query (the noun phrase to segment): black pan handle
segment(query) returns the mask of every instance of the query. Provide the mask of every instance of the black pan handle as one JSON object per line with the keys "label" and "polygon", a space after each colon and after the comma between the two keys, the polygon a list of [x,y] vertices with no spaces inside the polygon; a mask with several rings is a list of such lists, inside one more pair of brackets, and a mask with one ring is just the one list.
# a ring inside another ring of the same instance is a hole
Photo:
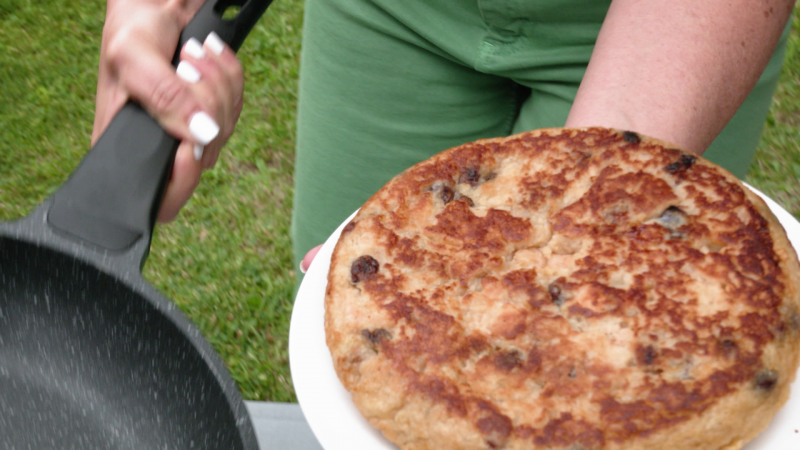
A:
{"label": "black pan handle", "polygon": [[[103,250],[122,252],[147,239],[143,254],[139,262],[143,264],[166,186],[169,179],[179,141],[170,135],[137,103],[128,102],[113,119],[108,127],[66,182],[54,195],[47,216],[48,224],[62,236],[98,247]],[[273,0],[208,0],[182,32],[172,64],[177,65],[182,46],[192,37],[202,42],[211,31],[216,32],[234,51],[238,50],[246,37]],[[230,7],[239,7],[238,14],[231,19],[223,19],[223,13]]]}

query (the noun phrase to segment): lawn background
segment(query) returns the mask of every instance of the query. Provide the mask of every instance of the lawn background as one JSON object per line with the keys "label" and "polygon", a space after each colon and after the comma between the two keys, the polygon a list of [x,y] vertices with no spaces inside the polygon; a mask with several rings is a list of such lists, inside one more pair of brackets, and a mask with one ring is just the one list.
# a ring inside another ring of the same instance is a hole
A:
{"label": "lawn background", "polygon": [[[204,174],[200,187],[175,223],[157,228],[144,276],[173,301],[195,322],[227,364],[247,400],[295,401],[288,365],[287,341],[294,278],[288,234],[292,192],[295,96],[302,20],[301,0],[277,0],[271,7],[238,53],[246,72],[245,104],[240,121],[216,168]],[[28,213],[66,179],[88,149],[92,125],[98,54],[106,0],[60,1],[0,0],[0,143],[0,220],[16,219]],[[755,161],[746,181],[769,195],[800,219],[800,37],[793,31],[787,54],[787,61]],[[800,28],[800,14],[794,13],[795,30]]]}

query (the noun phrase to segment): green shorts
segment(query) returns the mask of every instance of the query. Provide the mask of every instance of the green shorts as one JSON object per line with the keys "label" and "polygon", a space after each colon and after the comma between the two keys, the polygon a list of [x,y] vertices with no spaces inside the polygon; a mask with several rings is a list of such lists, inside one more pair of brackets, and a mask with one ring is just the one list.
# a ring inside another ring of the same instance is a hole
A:
{"label": "green shorts", "polygon": [[[392,177],[410,166],[448,148],[477,139],[507,135],[538,128],[563,126],[587,65],[610,1],[572,0],[527,2],[515,0],[454,1],[450,0],[307,0],[299,84],[294,200],[291,232],[296,263],[314,246],[324,242],[334,229]],[[780,72],[789,31],[788,25],[779,47],[757,85],[728,126],[704,155],[743,178],[756,148]]]}

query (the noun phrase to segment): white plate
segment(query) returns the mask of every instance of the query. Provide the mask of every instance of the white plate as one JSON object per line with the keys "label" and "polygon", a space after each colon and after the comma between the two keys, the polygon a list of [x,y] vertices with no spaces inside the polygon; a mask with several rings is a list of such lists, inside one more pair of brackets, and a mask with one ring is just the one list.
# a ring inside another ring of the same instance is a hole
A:
{"label": "white plate", "polygon": [[[366,421],[351,401],[350,395],[339,382],[325,341],[324,326],[324,298],[331,255],[343,227],[354,217],[353,213],[330,237],[319,252],[300,286],[291,319],[289,339],[290,367],[299,404],[312,430],[325,450],[392,450],[397,449]],[[769,427],[758,437],[747,445],[743,450],[777,450],[800,449],[800,378],[792,386],[792,394],[788,402],[774,418]],[[795,249],[800,249],[800,223],[776,203],[754,188],[747,186],[762,197],[784,227]]]}

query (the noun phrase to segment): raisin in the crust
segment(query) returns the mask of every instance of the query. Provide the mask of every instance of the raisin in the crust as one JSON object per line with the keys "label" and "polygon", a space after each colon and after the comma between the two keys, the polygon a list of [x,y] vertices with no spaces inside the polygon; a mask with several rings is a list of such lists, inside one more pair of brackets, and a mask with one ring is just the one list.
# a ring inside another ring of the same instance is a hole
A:
{"label": "raisin in the crust", "polygon": [[391,340],[391,334],[386,330],[382,328],[378,328],[371,331],[367,329],[363,329],[361,332],[361,335],[372,343],[377,344],[381,343],[383,341],[387,341]]}
{"label": "raisin in the crust", "polygon": [[722,353],[726,356],[730,357],[734,355],[738,350],[738,345],[734,340],[730,339],[724,339],[719,342],[719,348]]}
{"label": "raisin in the crust", "polygon": [[469,167],[462,173],[458,181],[462,183],[467,183],[473,187],[477,186],[480,179],[480,173],[478,169],[474,167]]}
{"label": "raisin in the crust", "polygon": [[557,306],[562,306],[566,300],[566,296],[561,286],[556,283],[552,283],[548,288],[548,292],[553,303]]}
{"label": "raisin in the crust", "polygon": [[628,131],[623,132],[623,137],[626,142],[635,144],[640,142],[640,139],[639,135],[634,132]]}
{"label": "raisin in the crust", "polygon": [[656,350],[651,346],[647,346],[643,351],[641,356],[641,362],[647,365],[652,365],[655,361],[657,354]]}
{"label": "raisin in the crust", "polygon": [[470,197],[458,194],[457,199],[465,201],[470,207],[475,207],[474,202]]}
{"label": "raisin in the crust", "polygon": [[772,390],[776,385],[778,381],[778,374],[775,370],[765,369],[759,372],[756,376],[754,380],[755,387],[760,390],[768,392]]}
{"label": "raisin in the crust", "polygon": [[665,170],[670,173],[675,174],[683,172],[693,166],[696,161],[696,156],[687,154],[682,154],[679,159],[679,160],[666,166],[664,169]]}
{"label": "raisin in the crust", "polygon": [[356,221],[352,220],[343,228],[342,233],[342,234],[346,234],[350,232],[354,229],[356,225]]}
{"label": "raisin in the crust", "polygon": [[353,283],[357,283],[363,280],[371,278],[379,269],[379,262],[369,255],[364,255],[355,260],[351,266],[351,280]]}
{"label": "raisin in the crust", "polygon": [[669,230],[674,234],[679,228],[685,224],[685,217],[686,213],[676,206],[670,206],[662,213],[658,220],[660,224]]}
{"label": "raisin in the crust", "polygon": [[645,347],[637,346],[636,353],[637,363],[644,372],[650,375],[657,375],[663,373],[663,369],[659,368],[656,364],[659,355],[657,350],[652,346],[649,345]]}
{"label": "raisin in the crust", "polygon": [[445,205],[449,203],[453,200],[455,196],[455,192],[451,188],[447,186],[443,186],[440,193],[440,197],[442,201],[443,201]]}
{"label": "raisin in the crust", "polygon": [[520,366],[522,362],[520,352],[516,350],[511,350],[505,351],[499,353],[495,356],[494,361],[495,365],[500,369],[506,371],[511,371],[516,367]]}

